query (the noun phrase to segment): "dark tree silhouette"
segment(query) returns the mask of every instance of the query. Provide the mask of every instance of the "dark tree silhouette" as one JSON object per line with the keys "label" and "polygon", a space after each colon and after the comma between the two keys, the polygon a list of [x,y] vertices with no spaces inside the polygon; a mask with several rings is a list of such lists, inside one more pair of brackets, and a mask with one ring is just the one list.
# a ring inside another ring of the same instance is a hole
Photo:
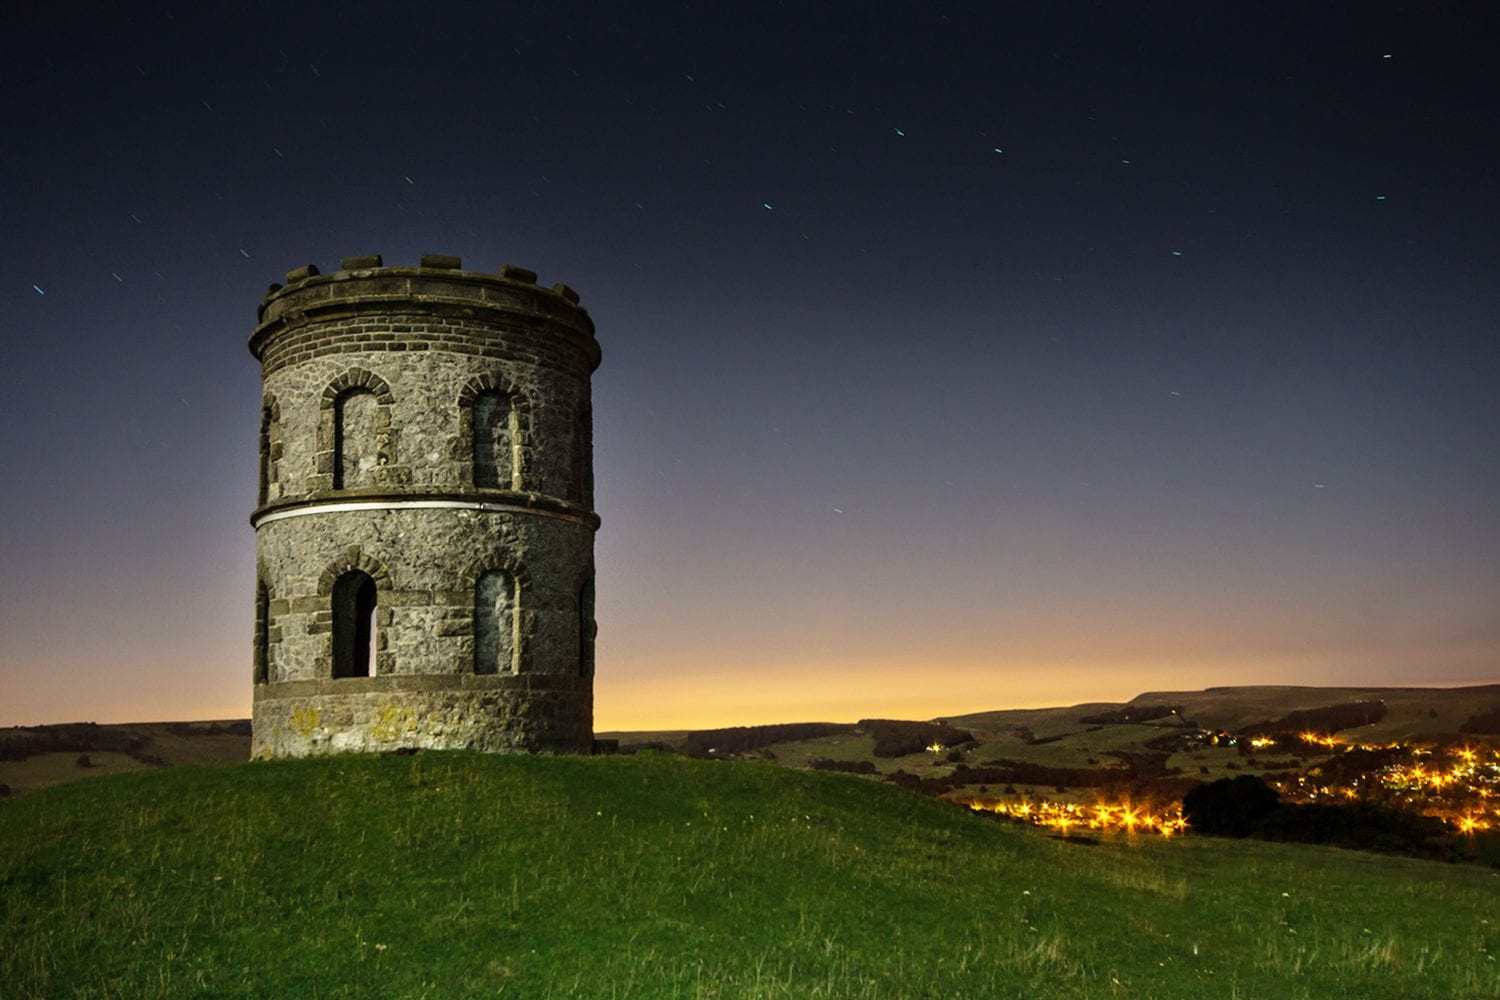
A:
{"label": "dark tree silhouette", "polygon": [[1240,837],[1251,835],[1281,806],[1278,793],[1257,776],[1243,775],[1211,782],[1193,789],[1183,798],[1183,812],[1192,830],[1205,834]]}

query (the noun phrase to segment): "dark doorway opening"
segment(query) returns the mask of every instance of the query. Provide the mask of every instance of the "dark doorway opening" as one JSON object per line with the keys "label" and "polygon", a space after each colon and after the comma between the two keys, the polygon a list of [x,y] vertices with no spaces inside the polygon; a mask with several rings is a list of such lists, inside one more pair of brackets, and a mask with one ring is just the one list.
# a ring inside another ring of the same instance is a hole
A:
{"label": "dark doorway opening", "polygon": [[377,595],[375,583],[369,575],[359,570],[351,570],[338,578],[332,589],[333,641],[333,678],[371,676],[375,675],[375,618]]}

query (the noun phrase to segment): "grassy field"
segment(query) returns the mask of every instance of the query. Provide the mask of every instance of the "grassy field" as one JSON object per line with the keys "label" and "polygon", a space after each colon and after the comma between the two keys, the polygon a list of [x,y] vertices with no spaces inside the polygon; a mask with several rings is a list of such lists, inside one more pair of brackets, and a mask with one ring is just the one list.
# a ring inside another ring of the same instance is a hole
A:
{"label": "grassy field", "polygon": [[1142,693],[1131,701],[1131,705],[1161,704],[1182,705],[1183,714],[1204,727],[1232,730],[1294,711],[1359,700],[1378,699],[1389,709],[1385,718],[1359,730],[1359,738],[1371,741],[1418,739],[1453,735],[1476,710],[1500,702],[1500,684],[1462,688],[1331,688],[1280,686],[1255,686],[1212,688],[1200,691]]}
{"label": "grassy field", "polygon": [[[102,725],[78,724],[0,729],[0,784],[15,792],[25,792],[74,780],[181,764],[245,761],[249,757],[250,728],[248,719],[219,721],[135,723]],[[87,754],[88,766],[80,766],[79,757]]]}
{"label": "grassy field", "polygon": [[[1373,699],[1385,704],[1387,716],[1375,723],[1344,731],[1350,739],[1367,741],[1449,739],[1462,738],[1461,727],[1475,712],[1500,701],[1500,685],[1454,689],[1257,686],[1143,694],[1127,703],[1092,703],[1066,707],[989,711],[949,717],[942,720],[975,736],[975,742],[961,746],[956,761],[946,752],[917,752],[898,757],[874,757],[872,737],[861,733],[776,743],[766,748],[771,758],[787,766],[808,767],[815,758],[871,762],[880,777],[902,770],[925,778],[951,774],[957,765],[981,766],[994,759],[1099,771],[1124,768],[1124,760],[1115,754],[1154,755],[1164,752],[1153,745],[1161,738],[1205,728],[1235,731],[1298,711]],[[1285,742],[1257,753],[1238,745],[1193,743],[1167,749],[1161,766],[1179,777],[1204,782],[1242,774],[1273,774],[1293,759],[1303,768],[1313,766],[1338,752]],[[1182,713],[1133,724],[1099,724],[1085,720],[1116,710],[1151,705],[1181,705]],[[1092,801],[1095,791],[1012,784],[1020,792],[1067,800]],[[964,785],[948,793],[957,799],[996,790]],[[631,734],[619,734],[626,743]]]}
{"label": "grassy field", "polygon": [[[1185,727],[1185,719],[1197,726],[1234,731],[1302,709],[1313,709],[1344,702],[1377,699],[1388,705],[1388,715],[1378,722],[1349,732],[1355,738],[1374,741],[1457,737],[1464,722],[1483,707],[1500,704],[1500,685],[1454,689],[1255,686],[1141,694],[1128,703],[1093,703],[1056,708],[995,710],[948,717],[946,721],[975,735],[976,742],[962,748],[962,762],[973,767],[996,758],[1069,768],[1118,768],[1124,765],[1111,752],[1150,752],[1149,741]],[[20,794],[68,781],[184,763],[238,762],[249,758],[249,720],[211,722],[41,726],[0,729],[0,785]],[[895,758],[874,756],[874,739],[867,733],[850,732],[816,739],[782,741],[770,745],[768,758],[787,766],[806,768],[817,758],[869,762],[880,776],[902,770],[928,777],[947,775],[955,766],[944,754],[915,753]],[[1242,773],[1260,773],[1289,755],[1281,748],[1252,756],[1227,745],[1175,749],[1163,763],[1187,778],[1206,781]],[[1183,705],[1183,715],[1140,724],[1100,726],[1082,719],[1134,705]],[[682,745],[691,734],[687,731],[600,732],[599,737],[631,744]],[[93,766],[80,767],[77,758],[87,752]],[[66,746],[65,752],[42,752],[50,745]]]}
{"label": "grassy field", "polygon": [[1472,998],[1500,996],[1500,875],[1490,870],[1290,845],[1206,840],[1067,843],[874,782],[745,762],[730,764],[665,756],[544,758],[425,753],[166,769],[77,782],[0,803],[0,997],[219,997],[834,998],[975,997]]}

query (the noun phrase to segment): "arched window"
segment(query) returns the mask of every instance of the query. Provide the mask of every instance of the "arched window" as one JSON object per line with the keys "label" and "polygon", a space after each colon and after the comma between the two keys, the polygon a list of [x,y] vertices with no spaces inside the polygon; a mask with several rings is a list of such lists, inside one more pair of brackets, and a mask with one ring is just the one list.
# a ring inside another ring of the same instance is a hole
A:
{"label": "arched window", "polygon": [[517,414],[508,394],[497,390],[486,390],[475,395],[471,407],[474,486],[480,487],[513,489],[514,448],[519,436],[517,432]]}
{"label": "arched window", "polygon": [[[308,479],[314,490],[357,488],[399,478],[409,471],[397,466],[396,446],[397,434],[392,425],[393,398],[388,385],[381,377],[365,369],[351,368],[330,381],[323,391],[320,406],[318,434],[319,450],[315,455],[316,474]],[[278,449],[274,439],[271,448],[272,476],[274,480]]]}
{"label": "arched window", "polygon": [[253,659],[253,682],[257,684],[267,683],[270,679],[270,653],[269,644],[270,622],[270,596],[266,583],[257,581],[255,604],[255,637]]}
{"label": "arched window", "polygon": [[578,595],[579,661],[579,673],[581,677],[591,677],[594,672],[594,654],[597,629],[595,618],[595,587],[594,580],[591,575],[583,584]]}
{"label": "arched window", "polygon": [[515,665],[518,588],[513,577],[502,570],[491,570],[480,573],[475,582],[474,640],[474,669],[477,674],[515,673]]}
{"label": "arched window", "polygon": [[356,569],[345,572],[334,582],[331,593],[332,617],[332,677],[337,678],[371,676],[375,674],[376,620],[377,591],[374,580],[365,572]]}
{"label": "arched window", "polygon": [[462,462],[468,466],[468,474],[476,488],[524,490],[523,481],[527,474],[526,442],[530,431],[530,404],[525,392],[510,382],[502,371],[494,370],[474,375],[462,386],[456,400],[459,413],[457,443]]}
{"label": "arched window", "polygon": [[374,471],[379,464],[382,425],[379,401],[375,393],[367,388],[360,387],[348,390],[338,396],[334,405],[334,435],[333,488],[343,489],[370,484],[374,481]]}

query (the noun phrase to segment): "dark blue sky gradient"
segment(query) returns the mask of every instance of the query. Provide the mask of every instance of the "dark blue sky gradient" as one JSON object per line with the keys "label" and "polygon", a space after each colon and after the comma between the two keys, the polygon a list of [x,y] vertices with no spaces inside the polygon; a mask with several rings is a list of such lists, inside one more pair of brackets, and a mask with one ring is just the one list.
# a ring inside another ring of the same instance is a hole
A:
{"label": "dark blue sky gradient", "polygon": [[939,712],[1129,696],[1142,689],[1226,683],[1452,683],[1500,678],[1500,487],[1496,100],[1483,6],[1253,10],[1247,5],[860,5],[809,15],[802,6],[610,8],[585,5],[273,5],[255,10],[204,4],[111,14],[20,10],[3,32],[0,307],[4,514],[0,524],[0,723],[247,714],[258,371],[243,345],[264,287],[295,265],[378,251],[392,264],[450,251],[478,270],[515,262],[576,286],[597,321],[606,361],[594,380],[600,537],[598,725],[639,728]]}

